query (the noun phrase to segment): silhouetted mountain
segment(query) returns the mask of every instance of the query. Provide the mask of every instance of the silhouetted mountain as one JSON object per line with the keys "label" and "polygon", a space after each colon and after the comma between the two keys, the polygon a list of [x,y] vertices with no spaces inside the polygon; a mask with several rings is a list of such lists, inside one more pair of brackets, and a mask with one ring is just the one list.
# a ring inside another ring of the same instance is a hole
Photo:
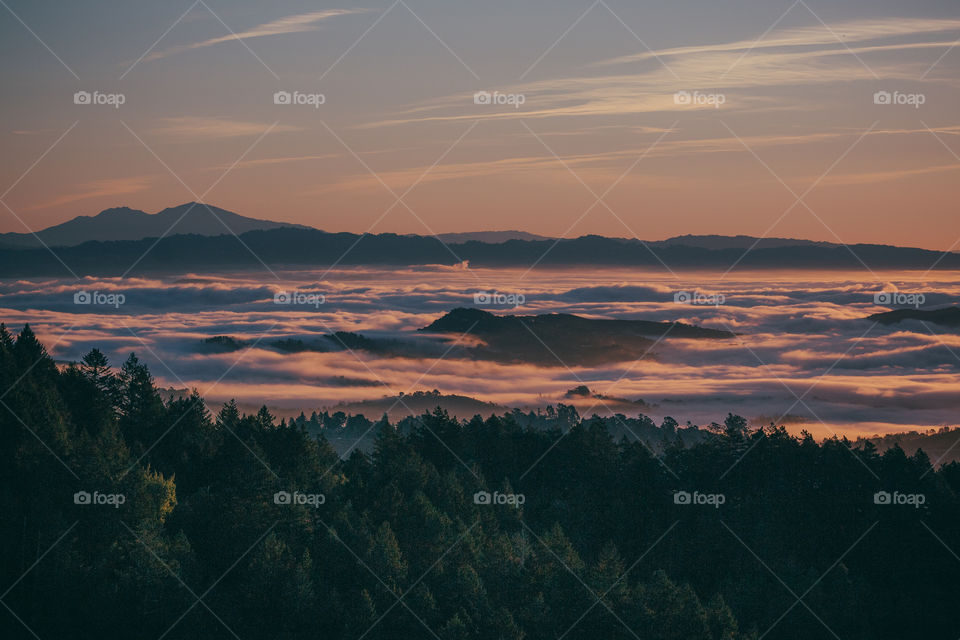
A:
{"label": "silhouetted mountain", "polygon": [[776,248],[783,247],[806,246],[835,247],[840,246],[834,243],[812,241],[799,239],[777,238],[759,238],[742,235],[732,236],[710,235],[683,235],[670,238],[663,241],[648,243],[652,246],[684,246],[716,250],[725,249]]}
{"label": "silhouetted mountain", "polygon": [[512,240],[536,241],[541,240],[552,240],[553,238],[521,231],[507,230],[509,231],[492,231],[449,233],[437,234],[437,237],[444,242],[449,243],[464,243],[473,241],[487,243],[500,243]]}
{"label": "silhouetted mountain", "polygon": [[[588,236],[567,240],[525,240],[513,239],[498,243],[477,242],[445,243],[435,237],[389,234],[330,233],[308,228],[278,228],[240,233],[240,239],[227,235],[210,236],[186,234],[122,241],[93,241],[74,246],[57,246],[52,253],[44,248],[3,249],[4,238],[0,236],[0,277],[96,275],[101,276],[138,275],[160,272],[209,271],[219,269],[246,269],[318,267],[330,265],[455,265],[463,261],[481,267],[582,267],[624,266],[657,269],[727,269],[736,264],[738,269],[865,269],[960,269],[960,254],[882,245],[835,245],[805,241],[784,241],[798,244],[768,247],[762,242],[752,251],[740,247],[750,238],[740,237],[731,240],[737,247],[707,248],[669,242],[645,244],[639,240]],[[250,224],[279,225],[256,220]]]}
{"label": "silhouetted mountain", "polygon": [[28,233],[10,233],[0,234],[0,248],[27,247],[34,248],[46,245],[51,247],[74,246],[93,241],[131,241],[183,234],[193,234],[203,236],[218,236],[226,234],[242,234],[250,231],[275,229],[289,227],[304,229],[310,228],[302,225],[276,222],[245,217],[211,205],[193,202],[165,209],[154,214],[126,207],[120,207],[107,209],[94,216],[79,216],[67,222],[38,231],[34,234]]}
{"label": "silhouetted mountain", "polygon": [[915,320],[953,327],[960,327],[960,307],[953,306],[932,310],[910,308],[906,309],[899,309],[887,312],[883,312],[871,315],[867,319],[886,325],[894,324],[906,320]]}
{"label": "silhouetted mountain", "polygon": [[522,362],[548,366],[589,366],[618,361],[635,360],[648,355],[654,344],[654,339],[663,337],[720,339],[734,337],[733,333],[677,323],[610,319],[593,319],[567,314],[549,314],[533,316],[497,315],[478,309],[457,308],[419,331],[453,335],[459,337],[469,335],[480,339],[480,344],[471,348],[479,357],[506,362]]}

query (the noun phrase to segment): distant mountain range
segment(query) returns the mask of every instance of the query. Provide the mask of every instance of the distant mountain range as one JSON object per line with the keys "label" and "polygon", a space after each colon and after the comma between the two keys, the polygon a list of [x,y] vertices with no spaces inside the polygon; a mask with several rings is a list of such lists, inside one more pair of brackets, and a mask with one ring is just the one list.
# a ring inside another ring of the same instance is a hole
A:
{"label": "distant mountain range", "polygon": [[151,214],[124,208],[107,210],[94,217],[81,217],[41,231],[37,234],[52,251],[40,246],[33,234],[0,233],[0,276],[58,276],[79,275],[120,276],[137,263],[131,274],[229,269],[296,268],[322,267],[329,265],[454,265],[460,262],[487,267],[516,267],[623,266],[659,269],[726,269],[736,264],[740,269],[865,269],[960,269],[960,254],[874,244],[845,245],[783,238],[755,238],[747,236],[688,235],[655,242],[590,235],[572,239],[552,239],[517,231],[504,231],[444,234],[437,237],[416,235],[331,233],[304,226],[249,218],[212,206],[189,203]]}
{"label": "distant mountain range", "polygon": [[33,233],[0,233],[0,247],[41,247],[45,244],[51,247],[76,246],[87,242],[130,241],[186,234],[205,236],[217,236],[234,233],[239,235],[250,231],[286,228],[312,229],[302,225],[249,218],[211,205],[192,202],[162,210],[154,214],[126,207],[120,207],[107,209],[94,216],[79,216],[67,222]]}

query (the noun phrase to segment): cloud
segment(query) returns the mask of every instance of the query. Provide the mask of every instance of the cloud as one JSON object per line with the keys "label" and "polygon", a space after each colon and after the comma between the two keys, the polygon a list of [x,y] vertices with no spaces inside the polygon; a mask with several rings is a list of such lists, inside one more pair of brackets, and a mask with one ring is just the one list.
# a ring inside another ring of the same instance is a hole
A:
{"label": "cloud", "polygon": [[137,177],[96,180],[79,186],[76,191],[62,195],[46,202],[30,207],[24,210],[36,210],[70,203],[91,198],[122,195],[139,192],[149,188],[152,180],[152,176],[141,176]]}
{"label": "cloud", "polygon": [[271,22],[265,23],[241,32],[208,39],[197,43],[175,46],[149,54],[144,60],[155,60],[186,51],[194,50],[236,40],[246,40],[254,38],[312,31],[318,30],[317,24],[334,17],[367,12],[365,9],[332,9],[289,16]]}
{"label": "cloud", "polygon": [[[200,138],[209,139],[239,137],[252,137],[260,135],[270,128],[270,124],[213,117],[182,116],[161,119],[162,124],[150,130],[154,134],[181,139],[195,139]],[[270,132],[282,132],[301,131],[300,127],[276,124]]]}

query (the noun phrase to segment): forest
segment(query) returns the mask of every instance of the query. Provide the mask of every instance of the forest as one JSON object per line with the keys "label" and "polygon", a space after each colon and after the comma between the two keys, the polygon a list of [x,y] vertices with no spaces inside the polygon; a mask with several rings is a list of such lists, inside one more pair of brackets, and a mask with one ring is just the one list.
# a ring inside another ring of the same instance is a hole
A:
{"label": "forest", "polygon": [[621,417],[522,419],[522,414],[454,419],[440,410],[405,420],[401,430],[385,419],[350,424],[351,436],[373,436],[373,447],[339,456],[326,438],[343,438],[344,420],[279,421],[266,409],[244,416],[233,401],[212,413],[198,394],[165,400],[147,367],[133,354],[117,367],[96,349],[74,365],[57,365],[28,325],[15,335],[0,325],[0,632],[2,638],[444,639],[674,639],[678,640],[956,638],[960,633],[956,607],[960,577],[960,463],[936,466],[922,450],[908,457],[897,445],[881,452],[868,442],[790,434],[780,425],[754,429],[735,414],[683,438],[675,424],[659,428],[661,447],[628,436]]}

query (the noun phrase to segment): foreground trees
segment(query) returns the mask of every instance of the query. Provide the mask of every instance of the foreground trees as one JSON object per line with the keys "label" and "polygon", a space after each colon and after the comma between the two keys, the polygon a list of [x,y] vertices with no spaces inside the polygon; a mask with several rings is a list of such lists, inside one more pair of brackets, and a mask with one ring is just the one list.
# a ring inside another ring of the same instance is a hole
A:
{"label": "foreground trees", "polygon": [[421,417],[404,434],[381,420],[373,450],[340,460],[323,438],[316,440],[297,424],[277,423],[265,409],[246,417],[230,402],[212,417],[198,395],[163,402],[146,367],[132,355],[117,371],[95,350],[78,365],[58,370],[28,327],[15,338],[0,328],[0,574],[0,636],[7,638],[353,638],[659,638],[729,640],[740,638],[888,638],[956,636],[954,604],[960,563],[949,549],[960,550],[960,471],[955,464],[936,471],[923,453],[908,458],[901,450],[852,449],[846,441],[791,437],[781,427],[752,431],[734,415],[689,448],[676,443],[656,458],[645,443],[613,440],[617,419],[590,419],[565,430],[522,427],[512,415],[460,423],[439,412]]}

